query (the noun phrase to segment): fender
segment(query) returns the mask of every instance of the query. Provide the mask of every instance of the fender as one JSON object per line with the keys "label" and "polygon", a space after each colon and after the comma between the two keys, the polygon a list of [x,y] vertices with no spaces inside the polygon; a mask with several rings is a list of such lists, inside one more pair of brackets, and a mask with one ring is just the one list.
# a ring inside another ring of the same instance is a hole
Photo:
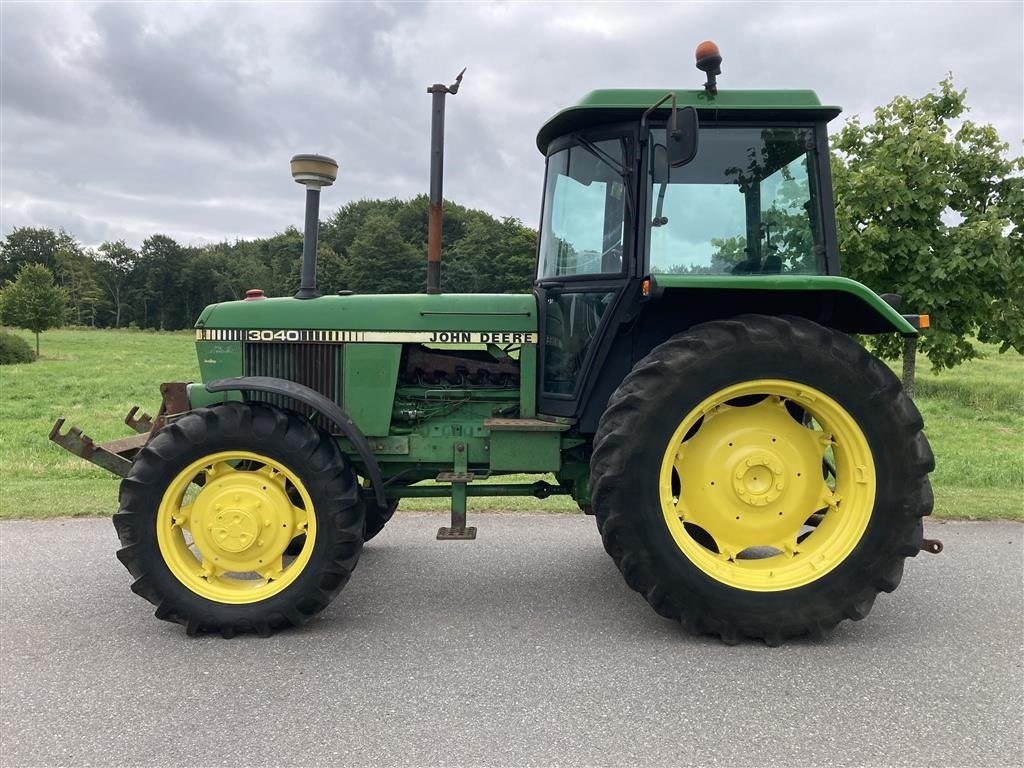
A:
{"label": "fender", "polygon": [[659,275],[653,276],[651,299],[666,302],[686,312],[691,323],[724,318],[739,314],[800,315],[826,326],[848,333],[874,334],[895,332],[907,337],[918,336],[918,315],[904,316],[868,287],[849,278],[824,275]]}
{"label": "fender", "polygon": [[379,466],[367,440],[351,418],[340,406],[323,395],[308,387],[291,381],[271,377],[252,376],[221,379],[204,384],[206,391],[213,393],[236,390],[242,392],[258,391],[288,397],[309,406],[336,425],[343,435],[353,444],[364,464],[373,488],[377,504],[381,507],[387,507],[382,476]]}

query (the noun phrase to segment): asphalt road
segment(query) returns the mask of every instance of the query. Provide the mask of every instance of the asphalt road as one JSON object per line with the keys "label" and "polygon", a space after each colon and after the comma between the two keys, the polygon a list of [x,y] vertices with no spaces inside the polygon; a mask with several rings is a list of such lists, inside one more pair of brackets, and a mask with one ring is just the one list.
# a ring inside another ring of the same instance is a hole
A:
{"label": "asphalt road", "polygon": [[867,621],[842,624],[826,642],[793,642],[775,649],[753,642],[733,647],[689,634],[655,614],[624,582],[601,546],[592,519],[584,516],[477,515],[477,542],[437,542],[433,538],[440,516],[401,515],[366,549],[353,580],[335,603],[307,627],[266,639],[187,638],[180,627],[155,620],[150,605],[128,591],[129,577],[113,556],[117,540],[109,520],[0,523],[0,760],[3,765],[304,765],[579,765],[824,766],[867,765],[1018,766],[1024,764],[1022,524],[929,524],[926,534],[944,540],[945,553],[912,560],[900,590],[880,598]]}

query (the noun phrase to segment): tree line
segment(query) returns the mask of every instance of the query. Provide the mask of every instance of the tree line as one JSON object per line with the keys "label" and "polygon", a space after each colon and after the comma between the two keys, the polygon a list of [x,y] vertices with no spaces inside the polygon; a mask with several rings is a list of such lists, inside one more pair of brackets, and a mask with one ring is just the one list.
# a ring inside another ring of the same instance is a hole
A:
{"label": "tree line", "polygon": [[[164,234],[150,235],[137,251],[120,239],[88,249],[66,231],[22,226],[12,230],[0,244],[0,286],[14,280],[25,265],[37,264],[49,270],[65,304],[63,322],[79,326],[173,330],[191,327],[202,308],[209,304],[244,298],[246,289],[262,288],[267,296],[292,295],[299,287],[303,234],[293,227],[270,237],[196,246],[183,244]],[[427,234],[427,197],[421,195],[410,200],[362,200],[346,204],[320,225],[317,270],[318,289],[325,294],[347,289],[362,293],[412,293],[424,290]],[[444,252],[443,289],[447,292],[525,292],[531,287],[537,234],[514,218],[497,219],[484,211],[471,209],[446,201],[442,238]]]}

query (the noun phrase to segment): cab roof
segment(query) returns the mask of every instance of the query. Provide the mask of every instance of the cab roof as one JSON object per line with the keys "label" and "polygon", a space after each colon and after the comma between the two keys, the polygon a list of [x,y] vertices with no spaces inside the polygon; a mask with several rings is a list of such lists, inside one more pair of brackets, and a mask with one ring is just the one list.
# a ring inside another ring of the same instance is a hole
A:
{"label": "cab roof", "polygon": [[[692,106],[697,108],[701,120],[738,119],[756,110],[760,119],[773,120],[829,121],[841,112],[841,107],[822,105],[814,91],[808,90],[720,90],[713,98],[701,90],[675,90],[678,107]],[[591,91],[576,104],[559,112],[549,119],[537,134],[537,146],[543,154],[547,154],[547,147],[555,137],[593,125],[610,122],[635,120],[670,91],[666,89],[601,89]],[[667,105],[655,113],[661,117],[667,115],[668,109]]]}

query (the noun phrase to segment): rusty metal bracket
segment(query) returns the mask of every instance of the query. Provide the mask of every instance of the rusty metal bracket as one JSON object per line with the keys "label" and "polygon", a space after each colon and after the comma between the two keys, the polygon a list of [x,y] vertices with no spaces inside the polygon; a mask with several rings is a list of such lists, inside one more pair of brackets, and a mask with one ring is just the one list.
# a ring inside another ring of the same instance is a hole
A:
{"label": "rusty metal bracket", "polygon": [[162,402],[156,418],[149,434],[154,434],[176,417],[190,410],[187,393],[188,382],[168,382],[160,385],[160,390],[162,397]]}
{"label": "rusty metal bracket", "polygon": [[70,452],[95,464],[121,477],[127,477],[132,464],[131,458],[148,442],[149,434],[139,434],[101,444],[97,444],[77,427],[71,427],[66,434],[61,432],[65,422],[65,418],[58,418],[49,434],[49,439]]}
{"label": "rusty metal bracket", "polygon": [[923,539],[920,550],[932,554],[940,554],[943,550],[943,546],[942,542],[936,539]]}
{"label": "rusty metal bracket", "polygon": [[124,423],[136,433],[147,434],[151,432],[154,426],[153,417],[144,411],[141,415],[137,415],[140,409],[140,406],[133,406],[124,419]]}

